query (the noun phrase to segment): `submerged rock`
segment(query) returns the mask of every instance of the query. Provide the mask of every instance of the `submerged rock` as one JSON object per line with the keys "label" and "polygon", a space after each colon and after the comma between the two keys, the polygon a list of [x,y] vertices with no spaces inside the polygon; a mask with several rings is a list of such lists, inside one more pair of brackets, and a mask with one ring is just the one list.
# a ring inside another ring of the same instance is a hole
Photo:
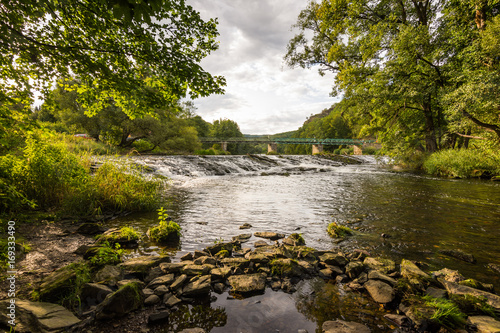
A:
{"label": "submerged rock", "polygon": [[470,254],[458,249],[452,249],[448,250],[444,249],[446,250],[440,250],[439,253],[458,259],[472,264],[476,263],[476,258],[471,254]]}
{"label": "submerged rock", "polygon": [[[27,332],[37,332],[42,333],[68,331],[73,326],[79,323],[81,321],[69,311],[60,305],[43,302],[33,302],[25,300],[16,300],[15,307],[15,331],[20,333]],[[12,320],[8,317],[7,308],[11,302],[8,300],[2,300],[0,303],[0,307],[3,311],[0,311],[0,320],[1,326],[9,327],[9,320]]]}
{"label": "submerged rock", "polygon": [[370,333],[371,331],[369,328],[362,324],[354,322],[350,322],[339,320],[334,321],[327,321],[323,323],[322,328],[323,333]]}

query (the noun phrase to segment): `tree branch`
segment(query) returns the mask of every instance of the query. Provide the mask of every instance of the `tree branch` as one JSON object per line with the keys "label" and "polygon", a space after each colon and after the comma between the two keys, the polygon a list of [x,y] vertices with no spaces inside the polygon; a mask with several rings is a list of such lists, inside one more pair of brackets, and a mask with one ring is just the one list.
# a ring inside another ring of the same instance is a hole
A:
{"label": "tree branch", "polygon": [[462,114],[467,118],[477,125],[491,131],[495,132],[499,137],[500,139],[500,127],[497,125],[485,123],[476,118],[464,110],[462,110]]}
{"label": "tree branch", "polygon": [[487,138],[475,136],[463,134],[456,132],[453,133],[455,134],[462,137],[474,139],[480,139],[482,140]]}

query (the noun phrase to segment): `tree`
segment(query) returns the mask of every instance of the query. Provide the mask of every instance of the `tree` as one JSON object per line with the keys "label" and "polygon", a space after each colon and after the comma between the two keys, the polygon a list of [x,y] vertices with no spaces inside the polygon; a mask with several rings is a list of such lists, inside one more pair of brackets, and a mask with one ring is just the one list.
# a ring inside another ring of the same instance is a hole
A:
{"label": "tree", "polygon": [[243,137],[243,136],[237,123],[234,121],[227,119],[221,119],[214,121],[209,133],[211,137],[219,138],[224,139],[236,137]]}
{"label": "tree", "polygon": [[198,63],[218,47],[217,42],[216,20],[203,21],[198,12],[181,0],[112,0],[108,1],[92,0],[70,1],[42,0],[26,1],[2,1],[0,8],[0,78],[2,85],[0,92],[0,103],[19,99],[28,103],[36,91],[46,95],[55,77],[81,77],[81,84],[78,89],[78,101],[91,116],[104,108],[111,100],[130,117],[146,114],[154,114],[156,109],[174,104],[188,93],[192,98],[223,92],[224,78],[210,75]]}

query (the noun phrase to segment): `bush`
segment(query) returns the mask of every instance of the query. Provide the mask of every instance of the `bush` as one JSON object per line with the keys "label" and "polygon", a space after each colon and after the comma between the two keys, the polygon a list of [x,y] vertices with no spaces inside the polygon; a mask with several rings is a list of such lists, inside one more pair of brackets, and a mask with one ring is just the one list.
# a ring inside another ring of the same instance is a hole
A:
{"label": "bush", "polygon": [[471,178],[500,176],[500,152],[487,149],[458,149],[454,150],[445,150],[437,152],[429,156],[424,162],[423,167],[427,173],[438,176],[444,176],[458,178]]}
{"label": "bush", "polygon": [[94,255],[91,257],[89,259],[92,265],[100,267],[100,266],[111,265],[115,265],[121,262],[121,257],[124,251],[120,246],[119,243],[115,243],[113,247],[109,242],[104,242]]}
{"label": "bush", "polygon": [[152,228],[148,231],[148,235],[150,239],[156,242],[161,243],[174,242],[179,241],[181,234],[180,230],[181,230],[180,226],[176,223],[169,220],[168,216],[162,206],[158,211],[159,218],[159,225]]}
{"label": "bush", "polygon": [[328,225],[327,230],[328,233],[331,237],[336,238],[342,238],[353,234],[353,231],[349,228],[345,226],[340,225],[335,222],[333,222]]}

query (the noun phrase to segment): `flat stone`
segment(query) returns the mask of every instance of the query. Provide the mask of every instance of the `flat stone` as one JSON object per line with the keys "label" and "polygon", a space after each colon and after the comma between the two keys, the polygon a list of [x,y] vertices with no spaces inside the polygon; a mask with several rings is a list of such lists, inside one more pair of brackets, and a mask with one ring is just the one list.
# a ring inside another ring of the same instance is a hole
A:
{"label": "flat stone", "polygon": [[[81,321],[69,311],[60,305],[43,302],[33,302],[25,300],[21,300],[17,299],[15,305],[15,312],[16,332],[41,332],[39,333],[52,332],[69,331],[69,328],[79,323]],[[7,307],[10,303],[9,299],[0,301],[0,307],[3,311],[0,311],[0,322],[2,326],[9,327],[8,321],[11,320],[7,315]]]}
{"label": "flat stone", "polygon": [[210,267],[206,265],[186,265],[181,269],[181,273],[184,274],[192,276],[195,275],[205,275],[209,273],[210,271]]}
{"label": "flat stone", "polygon": [[272,240],[276,240],[281,239],[285,237],[285,235],[283,234],[272,232],[255,232],[254,235],[255,236],[257,237],[264,238]]}
{"label": "flat stone", "polygon": [[99,282],[106,283],[111,285],[115,285],[117,281],[121,280],[123,277],[123,273],[121,269],[119,267],[110,265],[106,265],[95,274],[94,280],[95,282]]}
{"label": "flat stone", "polygon": [[432,276],[437,279],[438,278],[444,278],[446,281],[456,283],[466,280],[464,276],[460,274],[457,270],[453,270],[446,268],[444,268],[438,271],[432,272]]}
{"label": "flat stone", "polygon": [[394,279],[376,270],[373,270],[368,273],[368,279],[373,280],[379,280],[389,284],[392,286],[396,285],[397,281]]}
{"label": "flat stone", "polygon": [[188,263],[182,262],[180,263],[161,263],[159,266],[162,271],[167,274],[173,273],[177,273]]}
{"label": "flat stone", "polygon": [[471,295],[477,297],[485,297],[487,303],[498,311],[500,311],[500,296],[484,291],[476,289],[466,286],[447,281],[442,278],[439,278],[438,281],[445,287],[449,294],[460,295]]}
{"label": "flat stone", "polygon": [[164,304],[168,307],[172,307],[181,303],[183,301],[180,299],[175,295],[170,295],[169,297],[164,299]]}
{"label": "flat stone", "polygon": [[183,288],[182,292],[182,296],[192,296],[206,294],[210,293],[211,289],[211,276],[209,275],[204,275],[206,276],[196,277],[190,280],[190,282]]}
{"label": "flat stone", "polygon": [[244,258],[225,258],[221,260],[221,262],[223,265],[232,267],[244,269],[244,268],[248,268],[251,262],[248,260]]}
{"label": "flat stone", "polygon": [[173,291],[177,291],[175,290],[180,289],[188,278],[189,277],[185,274],[183,274],[176,278],[176,280],[170,285],[170,289]]}
{"label": "flat stone", "polygon": [[52,302],[56,302],[62,297],[63,297],[72,290],[74,286],[74,282],[76,278],[76,271],[69,266],[64,267],[59,269],[42,279],[42,281],[39,290],[39,294],[40,300]]}
{"label": "flat stone", "polygon": [[252,236],[252,234],[250,233],[246,234],[241,234],[237,236],[232,237],[232,241],[238,241],[242,243],[247,242]]}
{"label": "flat stone", "polygon": [[165,294],[169,291],[169,289],[168,287],[164,285],[160,285],[154,290],[154,294],[160,296],[164,295]]}
{"label": "flat stone", "polygon": [[323,333],[370,333],[371,331],[369,328],[362,324],[354,322],[348,322],[340,320],[334,321],[327,321],[323,323],[322,328]]}
{"label": "flat stone", "polygon": [[336,253],[328,252],[321,255],[320,255],[318,259],[322,262],[328,265],[337,266],[342,266],[342,267],[347,265],[348,261],[343,254],[339,253]]}
{"label": "flat stone", "polygon": [[389,303],[394,300],[395,292],[393,288],[388,284],[381,281],[375,280],[370,280],[363,285],[373,299],[378,303]]}
{"label": "flat stone", "polygon": [[223,250],[227,251],[230,253],[232,253],[234,246],[235,245],[231,242],[221,242],[219,243],[218,243],[206,248],[205,251],[209,254],[213,256]]}
{"label": "flat stone", "polygon": [[270,259],[267,255],[260,253],[250,252],[245,255],[245,259],[249,260],[255,263],[265,264],[269,262],[270,260]]}
{"label": "flat stone", "polygon": [[179,332],[180,333],[207,333],[201,328],[189,328],[185,329]]}
{"label": "flat stone", "polygon": [[136,283],[142,288],[140,289],[144,289],[145,285],[141,280],[137,279],[124,279],[126,280],[121,280],[116,283],[116,284],[118,287],[119,288],[127,284],[132,283]]}
{"label": "flat stone", "polygon": [[266,278],[265,274],[259,273],[255,274],[231,276],[227,279],[232,288],[234,292],[244,294],[248,293],[261,292],[265,290]]}
{"label": "flat stone", "polygon": [[383,316],[385,317],[384,318],[391,322],[395,324],[399,327],[407,326],[409,323],[409,318],[403,315],[391,314],[387,314]]}
{"label": "flat stone", "polygon": [[431,277],[430,276],[419,268],[412,262],[408,260],[404,259],[403,259],[401,263],[401,275],[406,278],[409,279],[416,278],[418,279],[423,278],[427,279]]}
{"label": "flat stone", "polygon": [[205,257],[200,257],[195,259],[194,262],[195,265],[205,265],[203,264],[215,265],[217,261],[216,260],[215,258],[207,256],[203,256]]}
{"label": "flat stone", "polygon": [[387,274],[395,271],[396,267],[395,262],[389,259],[382,258],[366,257],[363,262],[365,266],[369,268],[370,269],[378,271],[384,274]]}
{"label": "flat stone", "polygon": [[215,268],[211,270],[212,279],[215,281],[228,279],[227,278],[231,275],[231,268],[229,267],[222,267],[218,268]]}
{"label": "flat stone", "polygon": [[164,262],[169,262],[170,258],[167,256],[162,257],[146,256],[142,256],[140,257],[132,258],[118,265],[118,266],[129,272],[141,273],[146,274],[151,268],[160,264]]}
{"label": "flat stone", "polygon": [[254,247],[257,248],[262,247],[266,247],[270,245],[266,242],[262,240],[258,240],[254,242]]}
{"label": "flat stone", "polygon": [[160,303],[161,300],[159,296],[157,295],[151,295],[147,297],[144,302],[144,305],[149,306],[154,305]]}
{"label": "flat stone", "polygon": [[500,332],[500,321],[498,321],[491,317],[487,316],[471,316],[467,319],[470,324],[477,326],[477,332],[480,333],[496,333]]}
{"label": "flat stone", "polygon": [[174,274],[168,274],[156,278],[150,282],[147,286],[149,288],[154,289],[159,286],[162,285],[171,285],[174,280]]}
{"label": "flat stone", "polygon": [[153,290],[148,288],[144,288],[142,291],[144,296],[147,297],[154,294],[154,291]]}

